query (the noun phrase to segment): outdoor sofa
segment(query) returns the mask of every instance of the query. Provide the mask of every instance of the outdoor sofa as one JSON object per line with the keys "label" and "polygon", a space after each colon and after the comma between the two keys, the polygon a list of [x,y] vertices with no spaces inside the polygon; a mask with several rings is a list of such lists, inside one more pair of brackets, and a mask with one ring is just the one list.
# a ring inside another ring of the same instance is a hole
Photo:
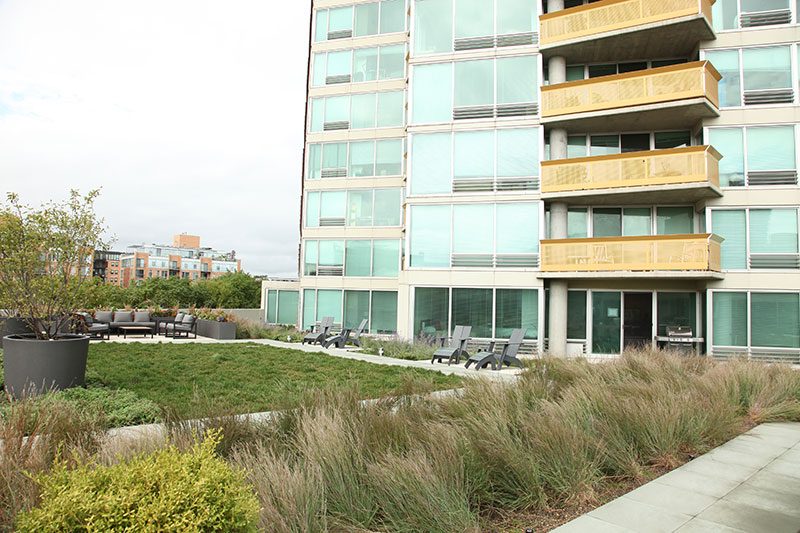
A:
{"label": "outdoor sofa", "polygon": [[107,324],[112,331],[117,331],[121,327],[148,327],[152,330],[155,326],[155,322],[152,319],[149,311],[95,311],[94,322]]}

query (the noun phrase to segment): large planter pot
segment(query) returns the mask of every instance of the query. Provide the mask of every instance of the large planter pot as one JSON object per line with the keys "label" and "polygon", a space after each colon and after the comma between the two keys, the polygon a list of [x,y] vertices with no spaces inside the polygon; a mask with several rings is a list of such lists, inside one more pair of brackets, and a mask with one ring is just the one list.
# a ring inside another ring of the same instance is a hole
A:
{"label": "large planter pot", "polygon": [[8,335],[3,340],[5,391],[16,398],[40,394],[55,389],[59,390],[84,385],[89,343],[88,336],[66,334],[55,340],[39,340],[29,334]]}
{"label": "large planter pot", "polygon": [[201,336],[207,337],[219,340],[235,340],[236,336],[236,324],[232,322],[221,322],[203,319],[199,319],[197,325],[197,334]]}
{"label": "large planter pot", "polygon": [[8,318],[0,318],[0,348],[3,348],[3,338],[9,335],[24,334],[31,333],[31,329],[23,319],[19,318],[10,317]]}

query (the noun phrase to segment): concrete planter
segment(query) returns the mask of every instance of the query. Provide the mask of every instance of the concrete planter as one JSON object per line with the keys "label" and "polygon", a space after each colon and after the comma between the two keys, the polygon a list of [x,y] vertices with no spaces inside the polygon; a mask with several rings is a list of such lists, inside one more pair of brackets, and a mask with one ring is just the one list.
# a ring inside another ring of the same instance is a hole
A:
{"label": "concrete planter", "polygon": [[4,318],[0,319],[0,348],[3,348],[3,338],[8,335],[27,334],[31,332],[31,329],[23,319],[11,317],[9,318]]}
{"label": "concrete planter", "polygon": [[5,391],[17,399],[25,395],[37,395],[53,389],[64,389],[84,385],[89,343],[88,336],[67,334],[56,340],[39,340],[30,334],[8,335],[3,339]]}
{"label": "concrete planter", "polygon": [[197,323],[197,334],[201,336],[207,337],[219,340],[235,340],[236,336],[236,324],[232,322],[220,322],[209,320],[199,319]]}

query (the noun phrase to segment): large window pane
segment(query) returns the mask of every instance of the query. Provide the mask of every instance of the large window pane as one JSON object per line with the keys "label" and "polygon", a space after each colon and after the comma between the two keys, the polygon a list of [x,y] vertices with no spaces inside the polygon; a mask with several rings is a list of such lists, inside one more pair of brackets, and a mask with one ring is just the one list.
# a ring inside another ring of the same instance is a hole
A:
{"label": "large window pane", "polygon": [[323,240],[319,242],[319,265],[326,267],[343,267],[344,241]]}
{"label": "large window pane", "polygon": [[380,23],[380,33],[384,34],[405,31],[405,26],[406,15],[405,8],[405,0],[384,0],[381,2]]}
{"label": "large window pane", "polygon": [[369,291],[359,291],[347,290],[344,296],[344,327],[353,329],[357,328],[362,320],[369,319],[369,315],[370,295]]}
{"label": "large window pane", "polygon": [[337,8],[329,10],[329,31],[334,32],[347,30],[351,30],[353,27],[353,9],[352,5],[347,7]]}
{"label": "large window pane", "polygon": [[682,293],[677,293],[659,292],[657,295],[657,335],[662,336],[666,336],[666,327],[677,327],[681,326],[688,327],[697,335],[697,320],[696,293],[692,292]]}
{"label": "large window pane", "polygon": [[583,135],[577,135],[573,136],[568,136],[567,158],[571,158],[585,157],[588,155],[587,146],[587,138]]}
{"label": "large window pane", "polygon": [[597,208],[593,210],[593,237],[616,237],[622,235],[622,218],[621,209],[617,208]]}
{"label": "large window pane", "polygon": [[377,79],[378,69],[378,48],[369,48],[357,49],[354,51],[353,82],[357,82],[373,81]]}
{"label": "large window pane", "polygon": [[747,269],[746,234],[746,212],[742,210],[712,210],[712,232],[724,239],[721,245],[721,265],[723,269]]}
{"label": "large window pane", "polygon": [[623,235],[628,236],[637,236],[650,235],[652,226],[651,223],[651,210],[648,208],[625,208],[623,212]]}
{"label": "large window pane", "polygon": [[327,68],[326,75],[327,77],[351,75],[352,69],[352,51],[346,49],[345,51],[329,52],[327,56]]}
{"label": "large window pane", "polygon": [[379,27],[379,11],[378,2],[373,3],[361,4],[355,6],[355,21],[354,36],[359,37],[359,36],[374,35],[378,33]]}
{"label": "large window pane", "polygon": [[450,251],[451,209],[450,205],[438,206],[432,206],[416,205],[411,207],[410,261],[412,267],[446,268],[450,266]]}
{"label": "large window pane", "polygon": [[374,226],[399,226],[401,222],[401,189],[375,189],[375,196],[374,219]]}
{"label": "large window pane", "polygon": [[333,317],[335,324],[342,324],[342,290],[317,290],[317,311],[316,320],[319,321],[326,317]]}
{"label": "large window pane", "polygon": [[712,7],[712,14],[713,26],[716,31],[723,30],[734,29],[738,27],[738,0],[717,0]]}
{"label": "large window pane", "polygon": [[568,238],[572,239],[577,238],[584,238],[588,237],[588,210],[585,208],[570,208],[568,211]]}
{"label": "large window pane", "polygon": [[621,302],[621,294],[617,292],[592,292],[593,303],[592,326],[592,352],[596,354],[615,354],[620,352]]}
{"label": "large window pane", "polygon": [[620,153],[620,140],[618,135],[597,135],[595,136],[591,136],[590,143],[591,156],[596,156],[618,154]]}
{"label": "large window pane", "polygon": [[324,122],[326,123],[348,121],[350,110],[350,98],[347,96],[338,96],[334,97],[330,97],[325,99],[325,109]]}
{"label": "large window pane", "polygon": [[415,16],[414,49],[416,55],[423,55],[435,53],[449,52],[453,51],[453,0],[415,0]]}
{"label": "large window pane", "polygon": [[313,71],[312,80],[313,86],[322,86],[326,84],[326,78],[327,60],[326,53],[315,53],[313,56]]}
{"label": "large window pane", "polygon": [[451,164],[452,144],[452,137],[450,133],[438,133],[436,134],[418,134],[412,136],[412,149],[413,155],[411,173],[411,194],[421,194],[446,193],[451,192],[452,170]]}
{"label": "large window pane", "polygon": [[320,218],[343,218],[345,215],[346,191],[330,191],[321,193],[320,210]]}
{"label": "large window pane", "polygon": [[277,323],[277,291],[273,290],[268,291],[267,304],[267,324],[273,324]]}
{"label": "large window pane", "polygon": [[440,336],[449,336],[450,332],[448,325],[449,307],[449,288],[431,288],[417,287],[414,292],[414,333],[416,337],[423,336],[429,337]]}
{"label": "large window pane", "polygon": [[385,46],[380,48],[380,66],[379,79],[398,79],[404,77],[405,67],[405,45]]}
{"label": "large window pane", "polygon": [[319,10],[316,12],[315,29],[315,41],[319,42],[327,40],[328,28],[328,10]]}
{"label": "large window pane", "polygon": [[305,289],[303,295],[303,321],[302,325],[303,329],[310,329],[316,322],[316,291],[312,289]]}
{"label": "large window pane", "polygon": [[399,127],[404,125],[404,92],[388,92],[378,93],[377,127]]}
{"label": "large window pane", "polygon": [[397,332],[397,292],[381,291],[374,291],[372,294],[372,300],[370,324],[370,332],[378,334],[389,334]]}
{"label": "large window pane", "polygon": [[375,128],[376,106],[376,93],[363,94],[353,95],[352,100],[351,129]]}
{"label": "large window pane", "polygon": [[476,338],[492,338],[492,330],[493,301],[491,289],[476,289],[454,288],[452,292],[452,320],[453,326],[459,325],[472,326],[471,337]]}
{"label": "large window pane", "polygon": [[497,59],[497,104],[506,104],[537,101],[538,81],[538,65],[536,56],[521,56],[523,57],[501,58]]}
{"label": "large window pane", "polygon": [[397,277],[399,273],[400,241],[396,240],[375,240],[373,243],[373,271],[372,275],[375,277]]}
{"label": "large window pane", "polygon": [[304,262],[304,275],[311,276],[317,276],[317,268],[319,260],[318,249],[318,241],[311,240],[309,241],[305,241]]}
{"label": "large window pane", "polygon": [[694,233],[693,216],[694,212],[692,207],[689,206],[685,207],[661,207],[657,208],[657,235],[690,234]]}
{"label": "large window pane", "polygon": [[723,76],[719,83],[719,99],[721,107],[741,106],[741,83],[739,65],[739,50],[727,50],[725,51],[706,51],[705,56]]}
{"label": "large window pane", "polygon": [[444,122],[452,121],[453,96],[453,63],[448,63],[429,65],[419,65],[413,67],[413,82],[412,122],[416,124]]}
{"label": "large window pane", "polygon": [[348,191],[347,208],[347,226],[373,226],[373,190],[369,190],[354,190]]}
{"label": "large window pane", "polygon": [[322,145],[318,144],[310,144],[308,147],[308,168],[307,179],[320,179],[321,175],[321,163]]}
{"label": "large window pane", "polygon": [[721,186],[744,186],[745,182],[744,177],[744,163],[743,128],[713,128],[709,130],[709,143],[723,155],[723,157],[719,164],[720,180]]}
{"label": "large window pane", "polygon": [[350,144],[349,177],[366,177],[375,175],[374,164],[374,153],[375,143],[372,141],[356,142]]}
{"label": "large window pane", "polygon": [[322,168],[326,170],[332,170],[347,169],[347,143],[328,143],[323,145],[322,156]]}
{"label": "large window pane", "polygon": [[490,105],[494,105],[494,60],[480,60],[478,61],[467,61],[455,63],[455,107]]}
{"label": "large window pane", "polygon": [[286,291],[282,290],[278,292],[278,306],[277,323],[287,325],[296,325],[297,323],[298,308],[299,304],[299,291]]}
{"label": "large window pane", "polygon": [[525,330],[525,339],[538,339],[538,290],[525,290],[497,289],[496,294],[496,325],[495,338],[502,339],[509,338],[513,330],[521,328]]}
{"label": "large window pane", "polygon": [[539,242],[538,222],[539,218],[539,205],[535,203],[513,203],[509,204],[497,204],[496,209],[496,254],[518,254],[537,253]]}
{"label": "large window pane", "polygon": [[537,11],[536,2],[529,0],[496,0],[497,8],[497,35],[507,34],[532,32],[536,27]]}
{"label": "large window pane", "polygon": [[750,251],[755,254],[786,253],[798,253],[798,217],[796,209],[752,209],[750,213]]}
{"label": "large window pane", "polygon": [[486,36],[494,35],[494,2],[485,0],[456,0],[455,5],[455,36],[457,39],[464,38]]}
{"label": "large window pane", "polygon": [[313,98],[311,101],[311,111],[310,128],[312,132],[319,132],[323,130],[325,119],[324,115],[325,105],[325,98]]}
{"label": "large window pane", "polygon": [[746,293],[722,292],[713,292],[713,346],[728,346],[745,347],[749,344],[747,334],[748,328],[748,310]]}
{"label": "large window pane", "polygon": [[391,139],[387,140],[377,141],[376,176],[394,176],[402,174],[403,156],[403,139]]}
{"label": "large window pane", "polygon": [[771,47],[743,49],[743,56],[744,90],[760,90],[784,88],[792,88],[792,80],[791,55],[789,46],[780,46],[778,47]]}
{"label": "large window pane", "polygon": [[800,348],[800,294],[791,294],[751,293],[751,327],[752,341],[751,346],[756,347]]}
{"label": "large window pane", "polygon": [[747,147],[748,171],[785,170],[792,170],[796,169],[794,126],[778,126],[774,127],[757,127],[747,128]]}
{"label": "large window pane", "polygon": [[460,254],[493,254],[493,204],[470,204],[454,206],[454,223],[453,253]]}
{"label": "large window pane", "polygon": [[539,144],[538,129],[534,128],[527,129],[509,129],[497,131],[497,177],[526,177],[539,175]]}
{"label": "large window pane", "polygon": [[587,322],[586,318],[587,308],[587,291],[568,291],[568,305],[567,312],[568,316],[567,333],[567,339],[584,340],[587,338]]}
{"label": "large window pane", "polygon": [[367,277],[371,275],[371,241],[367,240],[347,240],[346,245],[345,276],[362,277]]}
{"label": "large window pane", "polygon": [[320,209],[320,192],[308,192],[306,200],[306,227],[319,227]]}
{"label": "large window pane", "polygon": [[459,132],[455,133],[454,148],[454,174],[456,178],[493,178],[495,173],[495,163],[494,159],[495,149],[495,132],[491,131]]}

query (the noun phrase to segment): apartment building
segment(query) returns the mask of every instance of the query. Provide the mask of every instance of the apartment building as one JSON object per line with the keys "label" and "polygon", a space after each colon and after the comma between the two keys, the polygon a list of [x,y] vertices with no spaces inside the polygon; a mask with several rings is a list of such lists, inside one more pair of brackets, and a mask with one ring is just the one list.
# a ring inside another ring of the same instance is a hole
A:
{"label": "apartment building", "polygon": [[200,236],[181,234],[174,236],[172,245],[145,244],[131,245],[119,259],[120,271],[117,284],[126,287],[134,282],[152,278],[164,278],[177,277],[194,280],[215,278],[231,272],[241,272],[241,260],[237,259],[235,251],[222,251],[200,246]]}
{"label": "apartment building", "polygon": [[119,285],[120,275],[120,263],[122,252],[106,250],[96,250],[93,255],[93,268],[92,273],[93,277],[99,278],[105,283],[113,285]]}
{"label": "apartment building", "polygon": [[327,315],[350,327],[368,317],[370,333],[395,333],[403,337],[446,335],[457,324],[470,324],[475,338],[502,338],[522,326],[531,345],[558,355],[612,356],[629,347],[654,346],[674,327],[689,331],[701,350],[719,357],[747,352],[752,358],[800,360],[800,253],[798,235],[797,125],[800,120],[798,2],[787,0],[396,0],[374,1],[316,0],[313,4],[302,213],[300,281],[273,288],[265,281],[265,298],[277,299],[281,290],[297,303],[297,324],[305,328]]}

